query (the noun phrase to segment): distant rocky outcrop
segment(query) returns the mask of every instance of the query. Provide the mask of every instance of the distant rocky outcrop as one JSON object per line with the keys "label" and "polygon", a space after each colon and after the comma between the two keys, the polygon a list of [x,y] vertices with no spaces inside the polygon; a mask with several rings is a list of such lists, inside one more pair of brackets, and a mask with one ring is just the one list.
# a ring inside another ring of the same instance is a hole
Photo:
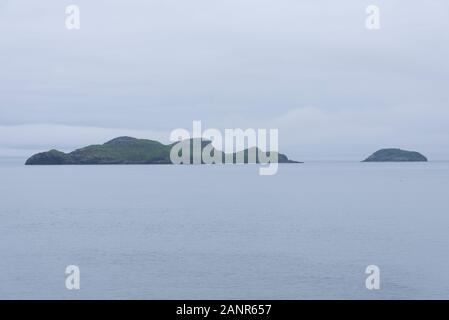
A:
{"label": "distant rocky outcrop", "polygon": [[410,151],[393,148],[383,149],[377,151],[363,161],[364,162],[424,162],[428,161],[427,158],[418,152],[414,151]]}
{"label": "distant rocky outcrop", "polygon": [[[57,150],[53,150],[33,155],[26,161],[25,165],[78,165],[101,164],[172,164],[170,157],[170,153],[173,146],[178,143],[165,145],[157,141],[127,137],[119,137],[100,145],[91,145],[74,151],[69,153],[65,153]],[[254,162],[247,156],[251,152],[256,152],[256,162],[259,162],[260,155],[263,155],[262,151],[255,149],[248,149],[232,154],[225,154],[218,150],[212,149],[211,153],[220,152],[219,158],[224,161],[225,157],[232,157],[234,163],[245,163]],[[278,163],[299,163],[296,161],[290,160],[286,155],[278,153]],[[201,150],[212,143],[211,141],[201,140]],[[193,154],[189,157],[193,160]],[[195,163],[191,160],[190,163]],[[264,155],[270,154],[269,152]]]}

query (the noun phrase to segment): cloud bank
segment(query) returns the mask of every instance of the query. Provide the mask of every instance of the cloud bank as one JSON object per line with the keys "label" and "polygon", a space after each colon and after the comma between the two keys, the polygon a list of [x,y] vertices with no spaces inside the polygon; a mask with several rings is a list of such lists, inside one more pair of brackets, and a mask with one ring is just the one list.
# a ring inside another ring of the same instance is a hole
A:
{"label": "cloud bank", "polygon": [[224,128],[279,127],[281,151],[296,159],[359,160],[380,147],[397,147],[415,149],[424,153],[431,159],[449,159],[449,93],[447,89],[449,78],[449,3],[445,0],[377,1],[381,11],[381,30],[371,32],[365,28],[366,8],[372,1],[223,0],[161,1],[76,0],[81,12],[81,30],[69,32],[65,27],[65,5],[72,4],[59,1],[3,0],[0,7],[0,156],[17,155],[48,148],[71,149],[87,144],[101,143],[117,135],[131,135],[167,141],[170,131],[177,128],[190,128],[193,120],[200,120],[209,127]]}

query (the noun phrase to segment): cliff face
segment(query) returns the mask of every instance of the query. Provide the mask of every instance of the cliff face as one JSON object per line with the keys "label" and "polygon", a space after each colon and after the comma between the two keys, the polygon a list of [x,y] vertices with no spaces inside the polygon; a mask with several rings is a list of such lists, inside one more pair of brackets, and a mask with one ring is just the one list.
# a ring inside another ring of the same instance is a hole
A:
{"label": "cliff face", "polygon": [[[25,165],[56,165],[109,164],[172,164],[170,157],[170,152],[174,144],[169,145],[165,145],[157,141],[141,139],[137,139],[129,137],[120,137],[112,140],[101,145],[93,145],[82,148],[69,153],[65,153],[55,150],[36,154],[32,156],[26,161]],[[289,160],[287,156],[282,154],[278,154],[278,163],[295,163],[295,161]],[[248,163],[248,150],[245,150],[245,157],[243,163]],[[203,140],[201,144],[203,148],[211,143]],[[234,163],[236,161],[236,154],[233,154]],[[222,152],[214,150],[213,152]],[[259,159],[257,156],[257,163]]]}
{"label": "cliff face", "polygon": [[389,149],[382,149],[376,152],[362,162],[423,162],[427,161],[427,158],[418,152],[412,151],[403,150],[399,149],[391,148]]}

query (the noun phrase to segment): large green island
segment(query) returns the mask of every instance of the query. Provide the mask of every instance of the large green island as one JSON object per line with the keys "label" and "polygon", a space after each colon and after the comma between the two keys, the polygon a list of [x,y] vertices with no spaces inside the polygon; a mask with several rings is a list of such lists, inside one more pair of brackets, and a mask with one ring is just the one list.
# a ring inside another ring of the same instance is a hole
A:
{"label": "large green island", "polygon": [[[36,154],[32,156],[26,161],[25,165],[88,165],[111,164],[172,164],[170,157],[170,153],[172,148],[176,143],[166,145],[154,140],[140,139],[129,137],[119,137],[100,145],[92,145],[67,153],[56,150],[52,150]],[[225,157],[231,156],[232,163],[248,163],[252,161],[248,156],[249,151],[256,151],[256,163],[259,163],[259,149],[249,149],[231,154],[226,154],[211,147],[212,155],[216,152],[220,153],[219,157],[225,162]],[[278,153],[278,163],[301,163],[289,159],[286,155]],[[211,141],[201,140],[201,150],[211,144]],[[189,156],[193,160],[193,155]],[[244,159],[242,162],[238,159]],[[191,161],[188,163],[195,163]]]}
{"label": "large green island", "polygon": [[411,151],[403,150],[395,148],[390,148],[384,149],[379,150],[361,162],[424,162],[428,161],[427,158],[420,153],[415,151]]}

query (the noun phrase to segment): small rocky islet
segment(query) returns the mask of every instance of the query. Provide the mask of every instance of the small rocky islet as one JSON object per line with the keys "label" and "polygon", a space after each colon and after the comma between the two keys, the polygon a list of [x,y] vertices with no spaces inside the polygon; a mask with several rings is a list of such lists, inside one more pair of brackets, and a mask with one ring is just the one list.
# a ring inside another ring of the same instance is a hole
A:
{"label": "small rocky islet", "polygon": [[429,160],[425,156],[418,152],[399,149],[397,148],[388,148],[384,149],[380,149],[361,162],[426,162]]}

